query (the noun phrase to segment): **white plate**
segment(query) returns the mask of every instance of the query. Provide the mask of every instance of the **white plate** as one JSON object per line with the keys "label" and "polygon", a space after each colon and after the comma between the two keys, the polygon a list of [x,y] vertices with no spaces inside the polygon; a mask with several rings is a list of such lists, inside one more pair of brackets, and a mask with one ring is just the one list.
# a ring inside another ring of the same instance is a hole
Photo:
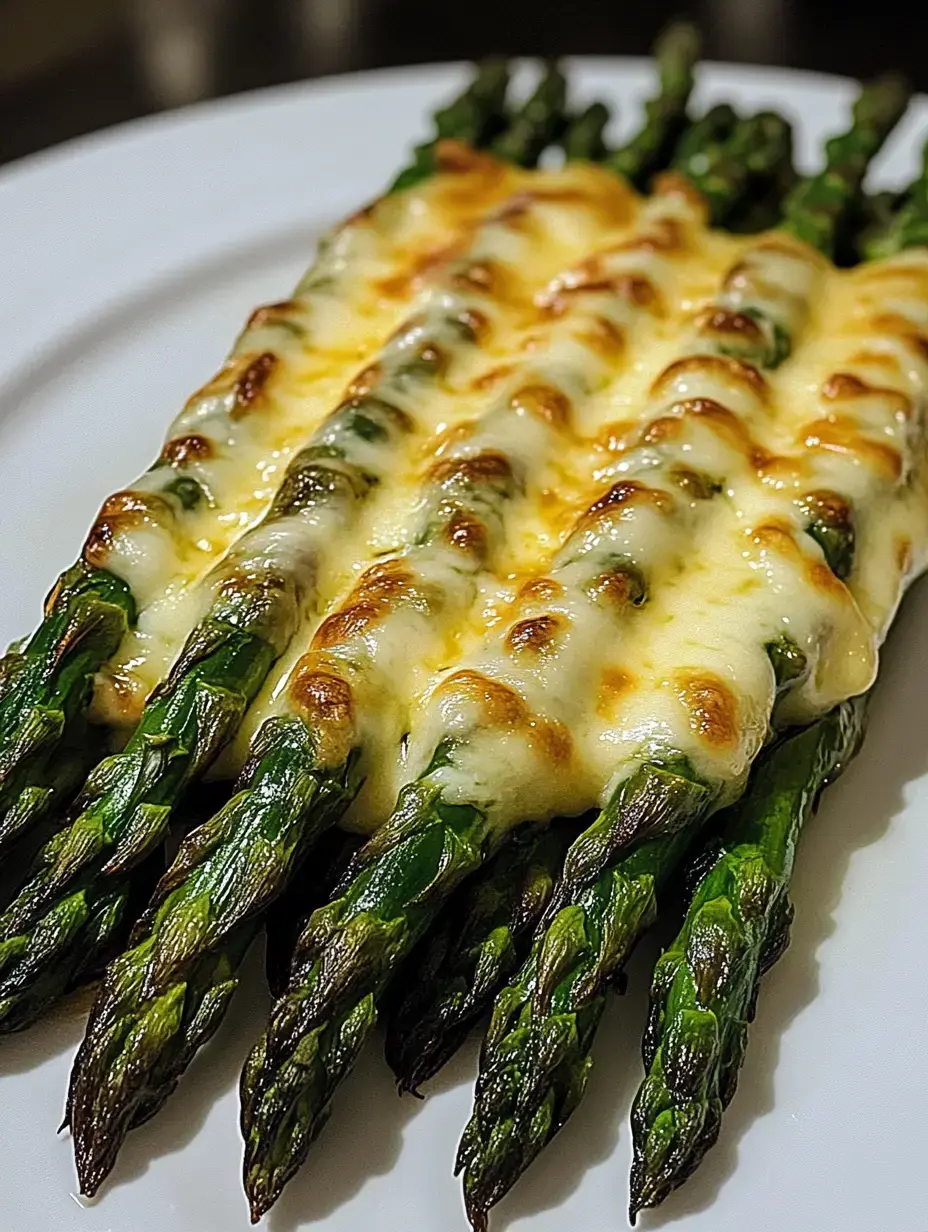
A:
{"label": "white plate", "polygon": [[[463,80],[460,66],[357,76],[252,95],[134,124],[25,161],[0,174],[0,636],[9,640],[33,626],[44,590],[75,554],[102,497],[148,464],[176,407],[215,368],[251,307],[286,292],[309,257],[318,232],[381,188],[423,128],[427,111]],[[923,719],[928,688],[928,592],[907,603],[889,649],[865,751],[825,804],[804,842],[795,885],[797,916],[792,949],[765,983],[747,1064],[719,1143],[695,1178],[644,1226],[675,1220],[679,1232],[783,1232],[788,1226],[824,1232],[920,1232],[928,1226],[924,1107],[928,1083],[924,934],[928,918],[928,736]],[[77,1199],[68,1140],[55,1138],[71,1058],[83,1025],[74,1006],[21,1037],[0,1042],[0,1229],[10,1232],[244,1232],[248,1220],[240,1187],[236,1081],[243,1055],[263,1020],[266,997],[255,969],[227,1021],[156,1122],[130,1137],[110,1185],[95,1204]],[[341,1093],[323,1138],[266,1223],[273,1232],[318,1228],[328,1232],[451,1232],[466,1226],[450,1164],[468,1110],[475,1045],[453,1063],[424,1104],[397,1098],[375,1045]],[[624,1225],[629,1147],[627,1109],[637,1081],[649,950],[635,960],[630,996],[614,1004],[598,1038],[591,1093],[568,1127],[500,1209],[494,1227],[515,1232],[612,1232]],[[787,109],[798,123],[800,160],[808,164],[824,135],[844,123],[851,83],[791,72],[711,66],[701,76],[699,103],[721,98]],[[592,59],[570,66],[583,95],[615,99],[627,130],[651,81],[646,62]],[[914,170],[928,102],[920,100],[880,161],[880,176],[898,183]]]}

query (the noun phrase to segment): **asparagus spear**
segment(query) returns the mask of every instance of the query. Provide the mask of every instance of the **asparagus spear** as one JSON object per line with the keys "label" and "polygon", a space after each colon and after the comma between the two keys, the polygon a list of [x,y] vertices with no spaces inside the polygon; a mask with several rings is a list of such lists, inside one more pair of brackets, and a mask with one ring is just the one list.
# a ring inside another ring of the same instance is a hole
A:
{"label": "asparagus spear", "polygon": [[464,885],[401,974],[395,1005],[387,1020],[386,1057],[397,1077],[399,1089],[414,1092],[449,1060],[509,975],[525,957],[532,932],[548,905],[573,828],[565,821],[539,831],[532,828],[513,837],[472,883]]}
{"label": "asparagus spear", "polygon": [[853,216],[853,205],[860,198],[861,187],[869,164],[905,111],[910,97],[909,89],[901,77],[887,76],[865,85],[854,105],[852,126],[847,132],[830,139],[826,145],[826,164],[821,172],[797,185],[784,204],[784,228],[830,257],[834,250],[844,227]]}
{"label": "asparagus spear", "polygon": [[504,124],[504,109],[509,80],[509,68],[505,61],[489,59],[479,64],[473,79],[466,89],[450,103],[439,109],[433,114],[434,134],[430,140],[416,147],[411,163],[398,174],[388,190],[394,192],[408,189],[437,171],[435,156],[438,143],[449,138],[479,146],[483,146],[496,136]]}
{"label": "asparagus spear", "polygon": [[[622,785],[600,818],[569,850],[563,875],[530,954],[514,982],[498,995],[484,1044],[475,1094],[474,1111],[459,1146],[455,1172],[464,1172],[464,1197],[468,1217],[476,1232],[485,1232],[489,1208],[499,1201],[579,1105],[591,1070],[589,1052],[610,988],[639,937],[656,919],[659,891],[688,848],[713,797],[711,786],[700,783],[686,765],[672,770],[646,764]],[[624,851],[626,830],[642,821],[653,831],[657,819],[668,833],[645,842],[620,859],[614,858],[614,850]]]}
{"label": "asparagus spear", "polygon": [[511,122],[491,145],[491,150],[498,158],[524,166],[535,167],[543,150],[560,136],[566,124],[565,112],[567,91],[566,79],[556,63],[548,64],[534,92],[513,117]]}
{"label": "asparagus spear", "polygon": [[[265,520],[241,537],[214,571],[209,583],[215,596],[211,609],[190,636],[168,679],[149,700],[140,723],[124,751],[100,764],[87,780],[72,822],[42,853],[37,871],[0,920],[0,1030],[27,1025],[47,1004],[39,974],[68,963],[86,915],[74,916],[75,895],[92,916],[98,899],[113,904],[106,936],[122,916],[121,898],[134,866],[162,840],[182,792],[196,781],[237,728],[241,716],[312,603],[316,579],[335,540],[333,530],[354,517],[381,477],[391,469],[414,421],[406,408],[441,378],[447,362],[476,343],[481,312],[493,290],[467,275],[511,232],[495,213],[477,230],[466,253],[450,256],[433,276],[442,295],[430,295],[425,313],[416,313],[384,347],[361,392],[344,402],[292,461]],[[350,771],[345,771],[340,789],[352,791]],[[67,977],[63,970],[55,976],[55,988]],[[520,236],[518,242],[528,247],[532,237]],[[306,760],[305,738],[298,751]]]}
{"label": "asparagus spear", "polygon": [[[47,600],[43,622],[31,638],[0,661],[0,849],[57,808],[80,783],[90,766],[85,750],[93,747],[85,719],[96,671],[112,656],[137,618],[139,602],[131,583],[133,562],[144,561],[145,586],[150,586],[153,561],[164,560],[171,570],[202,532],[199,516],[207,505],[221,507],[227,496],[224,461],[250,447],[260,459],[267,442],[254,431],[255,416],[242,417],[251,390],[256,394],[288,347],[303,345],[305,316],[317,299],[329,299],[352,271],[341,243],[322,244],[317,261],[298,287],[294,301],[268,324],[266,314],[256,314],[235,347],[237,377],[228,396],[209,386],[185,408],[173,425],[160,460],[129,489],[107,501],[86,542],[80,560],[62,574]],[[437,138],[449,136],[478,143],[495,130],[508,82],[504,64],[485,64],[461,97],[436,115]],[[131,537],[136,549],[126,555],[126,577],[121,577],[110,546]],[[422,149],[427,166],[417,178],[432,170],[434,141]],[[356,220],[345,225],[344,234],[365,224]]]}
{"label": "asparagus spear", "polygon": [[671,1190],[686,1180],[718,1137],[722,1113],[733,1096],[746,1047],[748,1023],[753,1019],[760,977],[786,949],[793,910],[788,895],[798,839],[824,787],[838,775],[857,750],[863,735],[865,700],[858,698],[835,709],[820,721],[782,741],[763,758],[743,801],[733,809],[724,827],[722,850],[698,885],[679,934],[657,962],[652,985],[650,1018],[644,1041],[645,1078],[633,1108],[634,1158],[631,1182],[630,1219],[633,1224],[640,1209],[659,1205]]}
{"label": "asparagus spear", "polygon": [[604,132],[610,118],[608,108],[602,102],[595,102],[570,121],[562,139],[562,143],[566,159],[571,160],[601,161],[606,152]]}
{"label": "asparagus spear", "polygon": [[739,120],[738,113],[728,104],[722,103],[714,106],[686,127],[673,148],[671,165],[685,175],[698,175],[704,166],[708,151],[715,151],[729,141]]}
{"label": "asparagus spear", "polygon": [[[289,990],[274,1006],[266,1034],[251,1054],[242,1076],[242,1126],[246,1142],[245,1185],[255,1219],[268,1208],[298,1167],[325,1120],[335,1088],[351,1067],[376,1018],[377,1006],[394,971],[430,925],[452,891],[489,856],[501,837],[499,823],[481,804],[446,801],[442,771],[455,762],[456,740],[441,741],[423,775],[404,789],[393,817],[359,854],[338,898],[312,916],[297,949]],[[566,549],[565,565],[575,586],[586,594],[587,572],[602,574],[605,565],[579,558],[576,542]],[[631,604],[642,597],[641,585],[626,568],[623,592]],[[743,191],[744,180],[739,168],[734,176],[732,193]]]}
{"label": "asparagus spear", "polygon": [[677,23],[670,26],[658,39],[654,48],[660,82],[658,95],[644,103],[646,119],[643,126],[627,144],[609,157],[606,164],[613,171],[624,176],[640,189],[644,189],[654,171],[664,166],[686,122],[686,109],[693,86],[693,71],[700,52],[700,37],[695,27],[685,23]]}
{"label": "asparagus spear", "polygon": [[[418,656],[438,651],[436,618],[446,621],[468,610],[476,594],[478,572],[492,564],[504,540],[509,508],[555,451],[569,415],[579,416],[590,397],[614,375],[615,363],[594,346],[578,345],[579,326],[608,324],[627,333],[638,323],[653,319],[651,300],[627,294],[627,276],[612,286],[610,261],[619,261],[618,274],[628,275],[640,260],[655,268],[650,248],[636,258],[607,248],[588,295],[576,297],[549,327],[545,358],[531,356],[510,373],[504,392],[476,422],[468,437],[430,468],[406,536],[410,545],[400,557],[381,562],[363,575],[349,599],[326,619],[296,670],[283,712],[263,726],[256,751],[224,818],[216,822],[205,845],[196,834],[187,840],[194,857],[168,878],[171,894],[158,918],[158,930],[166,939],[181,931],[190,945],[162,971],[161,940],[139,945],[123,962],[152,972],[133,975],[131,996],[116,996],[104,980],[98,1012],[74,1073],[73,1130],[82,1181],[94,1185],[111,1163],[137,1097],[151,1098],[145,1087],[154,1068],[161,1074],[182,1033],[162,1033],[156,1047],[143,1031],[129,1031],[129,1020],[144,1022],[155,999],[166,997],[169,987],[186,987],[182,1021],[196,1018],[210,984],[191,975],[201,965],[229,980],[230,966],[215,967],[216,953],[283,888],[322,828],[336,815],[317,806],[317,797],[330,780],[338,785],[342,807],[348,802],[369,754],[369,725],[388,726],[390,717],[372,715],[382,704],[378,658],[385,656],[392,676],[405,671],[400,647],[409,647]],[[657,215],[682,209],[676,194],[645,208],[641,234],[648,235]],[[97,1101],[101,1065],[126,1075],[118,1091]],[[109,1021],[118,1021],[125,1044],[117,1056],[105,1047]],[[209,920],[195,932],[186,920],[194,909]]]}
{"label": "asparagus spear", "polygon": [[[621,781],[600,819],[575,841],[566,858],[564,878],[549,919],[540,932],[526,965],[498,998],[482,1056],[472,1116],[462,1138],[457,1167],[464,1172],[464,1197],[473,1226],[485,1229],[488,1213],[567,1119],[581,1098],[591,1065],[590,1050],[610,978],[617,972],[638,936],[654,917],[656,890],[698,831],[712,800],[696,798],[681,811],[671,810],[671,827],[659,815],[660,791],[647,811],[625,808],[622,797],[636,778]],[[854,540],[846,503],[832,493],[807,503],[808,528],[841,572],[848,568]],[[845,194],[842,206],[820,216],[814,194],[804,199],[820,225],[805,227],[801,202],[793,205],[792,224],[828,248],[856,198]],[[809,669],[798,646],[776,643],[766,647],[781,690],[800,682]],[[762,315],[778,328],[752,355],[753,361],[775,366],[790,347],[793,335],[772,318],[769,297]],[[857,104],[854,124],[865,123],[871,112]],[[674,799],[675,786],[663,786],[669,803]],[[858,165],[855,172],[858,189],[865,169]],[[841,145],[858,148],[850,136]]]}
{"label": "asparagus spear", "polygon": [[890,230],[898,212],[907,199],[908,193],[904,191],[881,191],[865,195],[852,231],[847,238],[844,251],[840,254],[845,265],[855,265],[860,261],[892,255],[893,249],[883,252],[883,241]]}
{"label": "asparagus spear", "polygon": [[864,237],[863,244],[865,256],[869,259],[877,259],[891,256],[909,247],[928,244],[928,142],[923,149],[921,172],[906,192],[902,204],[895,209],[889,221],[875,227],[872,233]]}

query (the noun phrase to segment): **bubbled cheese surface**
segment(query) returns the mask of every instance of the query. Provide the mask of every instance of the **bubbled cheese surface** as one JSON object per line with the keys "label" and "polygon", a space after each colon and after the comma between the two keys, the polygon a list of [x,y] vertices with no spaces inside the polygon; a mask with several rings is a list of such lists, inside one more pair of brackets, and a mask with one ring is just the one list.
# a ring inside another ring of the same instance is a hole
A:
{"label": "bubbled cheese surface", "polygon": [[[271,714],[298,714],[318,729],[321,755],[334,763],[359,748],[366,779],[347,824],[372,830],[389,816],[401,785],[422,772],[443,740],[455,750],[441,774],[448,796],[486,806],[498,826],[601,806],[619,780],[644,759],[682,753],[718,790],[719,803],[735,794],[773,725],[806,721],[872,684],[881,644],[905,587],[924,568],[928,531],[924,406],[928,390],[928,253],[917,249],[888,261],[841,272],[786,237],[735,237],[708,230],[698,199],[671,178],[644,200],[593,166],[526,173],[451,149],[443,172],[409,192],[387,199],[342,227],[292,300],[257,312],[222,374],[187,405],[168,441],[223,431],[225,445],[188,471],[217,493],[214,502],[176,525],[144,498],[156,481],[143,481],[96,540],[99,561],[127,580],[141,603],[139,624],[101,675],[95,699],[98,717],[129,726],[204,607],[202,577],[242,531],[264,512],[287,460],[394,335],[455,295],[480,323],[475,342],[407,407],[416,422],[405,453],[339,547],[315,601],[260,695],[218,773],[234,775],[257,728]],[[465,535],[425,536],[450,477],[488,484],[487,457],[512,480],[512,491],[487,501]],[[842,582],[807,531],[805,497],[822,492],[846,502],[854,524],[854,565]],[[750,331],[752,307],[790,336],[793,353],[774,369],[738,358],[725,341],[732,331]],[[767,645],[785,634],[807,657],[805,677],[777,701]],[[229,400],[245,398],[240,417],[228,415]],[[641,594],[622,590],[630,576],[640,579]]]}

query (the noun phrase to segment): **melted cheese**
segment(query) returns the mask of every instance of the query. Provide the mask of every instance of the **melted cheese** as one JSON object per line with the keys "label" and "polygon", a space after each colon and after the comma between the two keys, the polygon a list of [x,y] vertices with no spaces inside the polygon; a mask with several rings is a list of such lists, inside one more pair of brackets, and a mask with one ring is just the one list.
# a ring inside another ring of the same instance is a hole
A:
{"label": "melted cheese", "polygon": [[[646,201],[590,165],[526,173],[458,153],[459,165],[412,192],[389,198],[339,231],[288,308],[259,310],[223,376],[189,405],[170,438],[209,436],[217,451],[184,467],[217,497],[214,504],[172,521],[145,504],[165,480],[156,470],[137,487],[141,514],[114,524],[105,562],[128,580],[143,604],[140,619],[98,689],[99,712],[131,717],[225,577],[239,569],[312,578],[296,636],[282,636],[278,663],[217,773],[234,774],[257,727],[271,714],[301,714],[318,732],[321,755],[334,764],[359,748],[366,780],[348,824],[370,830],[388,817],[400,787],[426,767],[438,743],[451,738],[455,755],[440,773],[448,798],[481,803],[498,828],[598,806],[643,759],[681,753],[716,787],[719,805],[736,794],[773,725],[806,721],[870,686],[879,648],[906,584],[925,567],[928,544],[928,477],[924,420],[928,383],[928,252],[844,272],[785,237],[737,238],[707,230],[699,201],[672,180]],[[386,394],[412,425],[401,449],[357,441],[352,459],[381,481],[352,513],[296,515],[254,530],[289,459],[341,398],[348,379],[351,394]],[[824,495],[849,507],[855,539],[854,570],[840,582],[807,530],[809,499]],[[778,700],[767,646],[786,634],[806,655],[808,673]],[[245,363],[272,351],[277,358],[266,381],[255,368],[244,384],[264,410],[235,419]],[[434,376],[404,384],[394,374],[424,357]],[[786,363],[764,370],[784,336],[793,346]]]}
{"label": "melted cheese", "polygon": [[[809,676],[783,700],[776,722],[805,722],[872,684],[880,645],[907,581],[924,568],[928,529],[924,419],[928,377],[924,276],[928,254],[917,253],[893,263],[894,312],[871,289],[891,280],[885,266],[845,273],[819,271],[806,287],[818,300],[816,322],[794,358],[760,384],[743,372],[699,360],[682,368],[672,363],[651,386],[662,411],[646,430],[615,435],[613,465],[598,469],[598,477],[648,479],[651,499],[629,500],[615,519],[582,521],[573,537],[581,554],[603,543],[650,573],[646,603],[618,614],[590,598],[588,574],[576,585],[576,555],[545,572],[556,586],[528,611],[561,619],[547,654],[527,663],[514,660],[507,644],[527,608],[523,602],[425,693],[413,724],[416,740],[399,778],[419,773],[441,738],[460,741],[453,763],[443,773],[450,798],[479,800],[503,827],[522,817],[546,817],[604,804],[617,783],[646,758],[681,752],[718,788],[720,805],[737,793],[772,721],[776,693],[765,644],[786,633],[808,656]],[[856,538],[855,566],[846,586],[833,575],[805,528],[798,497],[819,490],[839,493],[852,507]],[[683,461],[695,472],[722,480],[722,491],[712,499],[676,500],[676,513],[654,496],[670,494],[660,470]],[[645,419],[659,409],[653,401],[642,408]]]}
{"label": "melted cheese", "polygon": [[[469,288],[506,311],[518,306],[525,263],[529,276],[545,277],[589,249],[596,228],[616,224],[633,212],[632,195],[604,173],[580,167],[552,173],[524,173],[451,146],[445,156],[446,170],[414,190],[387,198],[348,221],[321,246],[319,257],[290,300],[256,310],[220,374],[192,398],[171,427],[159,465],[106,502],[84,548],[87,562],[111,570],[130,584],[140,610],[137,625],[98,679],[94,702],[95,718],[117,725],[132,725],[147,693],[164,677],[183,640],[209,602],[210,590],[199,584],[223,552],[265,512],[290,458],[343,395],[346,387],[405,318],[408,324],[387,346],[387,351],[415,350],[419,332],[458,301],[464,306],[468,288],[434,286],[434,270],[462,260],[475,279],[501,277],[504,285]],[[426,427],[446,413],[448,399],[440,394],[415,410],[427,412]],[[201,495],[194,507],[177,495],[177,480]],[[361,552],[361,540],[356,551],[344,543],[349,559]],[[324,586],[318,601],[332,597]]]}

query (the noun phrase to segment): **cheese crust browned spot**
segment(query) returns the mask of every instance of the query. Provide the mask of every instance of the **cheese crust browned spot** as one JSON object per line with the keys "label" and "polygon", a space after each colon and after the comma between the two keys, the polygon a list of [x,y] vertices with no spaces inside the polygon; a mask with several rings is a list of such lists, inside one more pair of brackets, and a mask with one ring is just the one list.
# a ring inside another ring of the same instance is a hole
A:
{"label": "cheese crust browned spot", "polygon": [[237,413],[247,413],[262,400],[267,385],[278,362],[277,356],[271,352],[263,352],[250,361],[235,381],[235,400]]}
{"label": "cheese crust browned spot", "polygon": [[439,269],[465,250],[470,231],[466,229],[452,241],[431,249],[418,256],[407,269],[379,281],[376,285],[381,294],[389,298],[405,298],[422,286],[430,274]]}
{"label": "cheese crust browned spot", "polygon": [[471,261],[453,274],[452,280],[459,288],[467,292],[475,292],[502,301],[506,300],[511,289],[512,280],[507,270],[497,262],[486,259]]}
{"label": "cheese crust browned spot", "polygon": [[802,507],[808,515],[818,513],[827,517],[829,525],[850,529],[852,525],[852,510],[849,501],[840,494],[828,489],[817,489],[804,494],[801,500]]}
{"label": "cheese crust browned spot", "polygon": [[490,320],[486,315],[475,308],[465,307],[457,316],[457,320],[472,336],[476,342],[485,342],[491,328]]}
{"label": "cheese crust browned spot", "polygon": [[899,572],[903,577],[907,575],[911,567],[913,552],[913,547],[911,539],[906,536],[901,535],[896,537],[894,548],[896,565]]}
{"label": "cheese crust browned spot", "polygon": [[658,397],[665,393],[674,382],[688,375],[708,374],[716,376],[732,384],[746,389],[762,401],[766,401],[769,393],[767,382],[757,368],[733,357],[713,355],[694,355],[670,364],[655,380],[650,391],[652,397]]}
{"label": "cheese crust browned spot", "polygon": [[436,143],[433,152],[436,166],[440,172],[455,175],[472,174],[476,172],[493,178],[505,171],[505,167],[495,158],[478,150],[469,143],[450,138],[444,138]]}
{"label": "cheese crust browned spot", "polygon": [[604,603],[621,615],[632,605],[638,604],[642,598],[643,590],[640,578],[628,569],[618,566],[602,573],[593,578],[586,589],[592,600]]}
{"label": "cheese crust browned spot", "polygon": [[421,600],[425,604],[426,598],[417,585],[416,578],[400,557],[373,565],[362,575],[342,606],[326,618],[317,629],[311,644],[313,650],[325,649],[347,642],[366,631],[402,602]]}
{"label": "cheese crust browned spot", "polygon": [[639,424],[632,420],[621,420],[605,424],[598,432],[592,444],[595,449],[617,457],[627,451],[632,440],[638,437],[640,430]]}
{"label": "cheese crust browned spot", "polygon": [[916,328],[910,320],[898,314],[884,312],[873,315],[867,322],[867,333],[874,331],[896,337],[915,350],[921,359],[928,360],[928,336],[922,331]]}
{"label": "cheese crust browned spot", "polygon": [[751,315],[719,308],[708,308],[699,320],[700,333],[712,335],[723,340],[729,340],[735,344],[759,345],[764,341],[763,331],[757,321]]}
{"label": "cheese crust browned spot", "polygon": [[564,595],[564,586],[555,579],[547,577],[533,577],[524,582],[520,587],[517,593],[517,601],[528,602],[537,601],[543,603],[555,601]]}
{"label": "cheese crust browned spot", "polygon": [[877,397],[890,403],[895,411],[909,418],[912,412],[912,402],[905,394],[896,389],[880,386],[874,386],[857,376],[846,372],[837,372],[828,377],[823,383],[821,389],[821,397],[828,401],[841,401]]}
{"label": "cheese crust browned spot", "polygon": [[483,392],[492,388],[507,378],[511,373],[514,367],[510,364],[504,364],[495,366],[475,378],[471,383],[471,387],[476,391]]}
{"label": "cheese crust browned spot", "polygon": [[544,658],[555,649],[559,635],[566,624],[565,618],[559,615],[547,614],[521,620],[511,627],[506,637],[506,648],[509,653],[516,656],[527,654]]}
{"label": "cheese crust browned spot", "polygon": [[738,706],[736,697],[725,683],[716,676],[708,674],[689,673],[682,671],[675,674],[676,693],[688,711],[688,719],[691,730],[708,744],[717,748],[730,748],[735,746],[739,737]]}
{"label": "cheese crust browned spot", "polygon": [[512,470],[508,458],[498,450],[485,450],[477,454],[463,457],[454,456],[440,459],[431,467],[428,477],[430,483],[445,485],[458,482],[479,484],[494,480],[508,482],[512,477]]}
{"label": "cheese crust browned spot", "polygon": [[826,593],[843,601],[850,601],[851,597],[848,588],[842,580],[838,578],[828,565],[818,561],[807,561],[805,572],[811,586],[815,589]]}
{"label": "cheese crust browned spot", "polygon": [[83,548],[83,558],[89,564],[104,568],[116,538],[120,533],[134,529],[146,524],[168,523],[173,516],[169,503],[156,494],[130,491],[121,491],[110,496],[104,503],[88,535]]}
{"label": "cheese crust browned spot", "polygon": [[607,226],[618,226],[630,221],[634,210],[635,195],[622,182],[612,175],[599,173],[589,177],[582,186],[541,185],[521,190],[506,202],[497,215],[499,220],[517,224],[528,215],[536,204],[585,207],[599,215],[601,223]]}
{"label": "cheese crust browned spot", "polygon": [[677,219],[666,217],[652,220],[645,231],[613,246],[612,252],[645,251],[667,254],[674,253],[680,254],[686,251],[688,246],[686,229]]}
{"label": "cheese crust browned spot", "polygon": [[881,371],[891,379],[899,379],[903,374],[899,359],[893,352],[880,351],[864,347],[847,357],[846,362],[851,365],[869,368]]}
{"label": "cheese crust browned spot", "polygon": [[[614,273],[609,270],[609,258],[611,253],[625,250],[627,243],[593,255],[553,281],[535,297],[535,304],[549,316],[556,317],[565,315],[576,297],[591,294],[608,294],[648,310],[655,316],[666,316],[666,306],[656,286],[645,275],[626,272]],[[643,248],[654,249],[662,234],[640,236]]]}
{"label": "cheese crust browned spot", "polygon": [[304,718],[317,738],[317,755],[322,766],[340,766],[347,759],[356,740],[353,698],[350,686],[339,673],[337,665],[327,662],[326,657],[311,652],[300,659],[291,676],[288,686],[289,699],[297,712]]}
{"label": "cheese crust browned spot", "polygon": [[812,588],[839,598],[843,601],[850,597],[847,587],[832,571],[830,567],[804,552],[796,538],[794,529],[788,522],[772,519],[749,532],[756,545],[793,561],[800,567]]}
{"label": "cheese crust browned spot", "polygon": [[302,310],[302,306],[296,301],[289,300],[260,306],[253,311],[247,322],[247,329],[255,330],[278,324],[297,314]]}
{"label": "cheese crust browned spot", "polygon": [[780,555],[800,562],[804,556],[796,539],[792,525],[785,520],[771,519],[769,521],[753,528],[749,533],[754,543],[760,548],[773,551]]}
{"label": "cheese crust browned spot", "polygon": [[808,449],[819,449],[857,457],[872,469],[896,482],[902,475],[903,461],[900,451],[892,445],[870,439],[861,434],[857,422],[851,417],[834,415],[813,422],[805,426],[799,434],[802,444]]}
{"label": "cheese crust browned spot", "polygon": [[[673,409],[677,417],[669,417],[672,422],[677,422],[677,418],[693,417],[704,423],[724,441],[741,452],[755,469],[759,469],[769,462],[771,455],[753,439],[745,423],[733,412],[712,398],[692,398],[675,403]],[[644,440],[649,443],[652,439],[646,427]],[[664,418],[652,422],[656,424],[664,424]],[[659,434],[655,439],[662,439]]]}
{"label": "cheese crust browned spot", "polygon": [[534,749],[555,763],[563,763],[570,759],[573,747],[569,733],[562,723],[532,713],[521,695],[505,683],[490,678],[475,670],[465,669],[454,673],[438,685],[437,693],[452,700],[460,700],[478,707],[481,714],[481,727],[522,734]]}
{"label": "cheese crust browned spot", "polygon": [[190,434],[173,438],[165,442],[159,457],[160,462],[174,466],[183,466],[193,462],[207,461],[214,455],[214,448],[212,442],[207,438],[198,434]]}
{"label": "cheese crust browned spot", "polygon": [[564,431],[570,428],[572,413],[571,401],[562,392],[551,386],[538,384],[522,387],[513,394],[510,400],[510,406],[517,412],[521,411],[539,419],[558,431]]}
{"label": "cheese crust browned spot", "polygon": [[635,684],[635,677],[626,670],[615,667],[606,667],[601,671],[597,697],[597,712],[599,716],[608,720],[614,717],[618,704]]}
{"label": "cheese crust browned spot", "polygon": [[587,326],[584,330],[577,335],[580,341],[607,361],[612,361],[624,352],[625,346],[625,338],[621,329],[606,317],[597,315]]}
{"label": "cheese crust browned spot", "polygon": [[668,415],[657,417],[649,422],[640,430],[639,443],[644,444],[660,444],[679,439],[683,431],[683,420],[681,416]]}
{"label": "cheese crust browned spot", "polygon": [[525,725],[529,716],[528,707],[520,694],[505,684],[474,670],[465,669],[453,673],[441,682],[437,690],[440,695],[459,698],[479,706],[485,725],[490,728],[515,729]]}
{"label": "cheese crust browned spot", "polygon": [[487,549],[487,533],[486,528],[479,518],[465,509],[459,509],[454,512],[446,522],[444,528],[445,539],[453,547],[478,559],[484,559]]}
{"label": "cheese crust browned spot", "polygon": [[366,395],[381,382],[383,374],[381,364],[373,363],[364,368],[351,379],[345,391],[345,400]]}
{"label": "cheese crust browned spot", "polygon": [[664,514],[673,511],[674,503],[672,496],[667,492],[650,487],[636,480],[624,479],[613,485],[581,514],[576,523],[576,529],[580,530],[596,524],[602,516],[635,504],[643,504],[650,505]]}

